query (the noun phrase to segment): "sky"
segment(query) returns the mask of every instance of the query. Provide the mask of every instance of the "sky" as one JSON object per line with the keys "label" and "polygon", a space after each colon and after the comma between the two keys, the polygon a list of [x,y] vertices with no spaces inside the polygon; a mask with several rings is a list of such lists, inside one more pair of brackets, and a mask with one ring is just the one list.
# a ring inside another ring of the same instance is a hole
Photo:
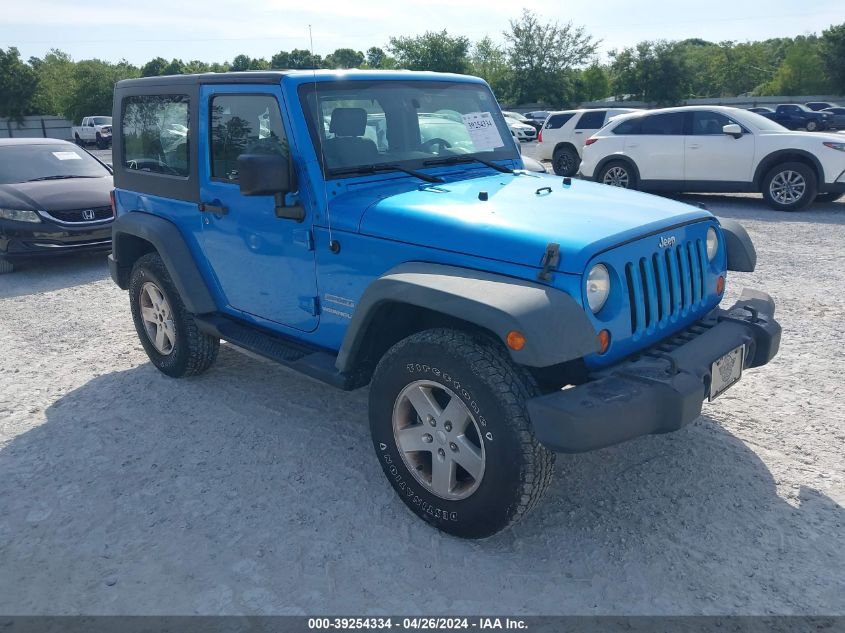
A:
{"label": "sky", "polygon": [[3,0],[0,15],[0,49],[16,45],[23,57],[42,56],[51,48],[60,48],[77,60],[95,57],[113,62],[124,58],[138,66],[155,57],[227,61],[239,54],[269,58],[278,51],[309,47],[308,24],[312,27],[314,52],[325,55],[342,46],[364,51],[371,46],[386,48],[390,37],[446,29],[453,35],[464,35],[475,41],[487,35],[500,42],[510,19],[518,18],[526,4],[545,20],[581,25],[601,43],[600,54],[648,39],[682,39],[695,37],[713,41],[743,41],[821,32],[825,27],[845,21],[843,0],[712,0],[693,2],[662,0],[596,0],[576,2],[521,3],[510,0],[321,0],[310,2],[283,0],[136,0],[128,3],[122,0]]}

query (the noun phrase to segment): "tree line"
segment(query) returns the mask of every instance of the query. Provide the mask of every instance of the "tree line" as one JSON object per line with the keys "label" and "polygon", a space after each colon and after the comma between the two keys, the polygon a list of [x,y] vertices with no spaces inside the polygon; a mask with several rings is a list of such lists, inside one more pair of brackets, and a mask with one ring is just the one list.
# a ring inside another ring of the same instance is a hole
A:
{"label": "tree line", "polygon": [[711,42],[700,39],[646,41],[608,53],[606,62],[596,56],[601,42],[580,26],[545,21],[532,11],[523,11],[519,17],[510,21],[499,42],[487,36],[475,42],[445,30],[412,37],[391,37],[384,48],[373,46],[364,52],[342,47],[323,57],[303,48],[279,52],[268,59],[238,55],[230,62],[214,63],[158,57],[139,67],[122,60],[116,63],[97,59],[75,61],[67,54],[54,48],[44,56],[23,60],[15,47],[0,50],[0,117],[18,118],[32,114],[57,114],[78,122],[85,115],[110,113],[114,82],[127,78],[190,73],[277,69],[350,68],[429,70],[479,75],[489,82],[501,103],[568,107],[578,103],[611,97],[641,101],[656,105],[673,105],[690,98],[759,95],[845,94],[845,23],[831,26],[820,34],[745,42]]}

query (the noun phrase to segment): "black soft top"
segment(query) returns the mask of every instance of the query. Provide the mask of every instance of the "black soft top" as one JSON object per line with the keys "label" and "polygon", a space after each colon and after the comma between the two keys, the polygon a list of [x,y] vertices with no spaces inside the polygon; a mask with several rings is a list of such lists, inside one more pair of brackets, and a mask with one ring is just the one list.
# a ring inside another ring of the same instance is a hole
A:
{"label": "black soft top", "polygon": [[127,79],[117,82],[116,89],[143,88],[157,86],[166,86],[170,87],[201,84],[236,83],[256,83],[275,84],[280,82],[282,77],[291,74],[291,71],[245,71],[243,72],[209,73],[157,76],[133,79]]}

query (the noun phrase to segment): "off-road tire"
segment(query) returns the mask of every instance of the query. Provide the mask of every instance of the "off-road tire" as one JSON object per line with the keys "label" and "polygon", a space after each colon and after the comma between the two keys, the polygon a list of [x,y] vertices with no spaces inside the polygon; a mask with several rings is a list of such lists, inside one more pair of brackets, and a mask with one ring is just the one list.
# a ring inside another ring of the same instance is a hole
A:
{"label": "off-road tire", "polygon": [[10,273],[14,271],[14,265],[7,260],[0,258],[0,274],[5,274]]}
{"label": "off-road tire", "polygon": [[75,143],[77,146],[84,147],[84,144],[82,140],[78,134],[75,134]]}
{"label": "off-road tire", "polygon": [[96,135],[96,145],[98,149],[106,149],[108,146],[106,142],[103,139],[99,131]]}
{"label": "off-road tire", "polygon": [[[611,161],[603,166],[596,175],[595,182],[628,189],[637,189],[638,183],[636,173],[628,162],[615,160],[617,161]],[[619,170],[624,171],[627,181],[627,185],[615,184],[611,182],[605,182],[608,174],[619,173]]]}
{"label": "off-road tire", "polygon": [[573,176],[577,173],[580,163],[580,158],[574,148],[568,147],[563,147],[554,152],[552,163],[554,173],[559,176]]}
{"label": "off-road tire", "polygon": [[[555,454],[539,444],[533,433],[525,402],[539,393],[535,382],[526,370],[513,363],[501,345],[482,336],[449,329],[432,329],[415,334],[394,345],[379,362],[370,385],[369,404],[371,435],[378,459],[388,479],[404,503],[422,519],[443,531],[463,538],[484,538],[496,533],[517,521],[536,505],[551,481]],[[484,474],[474,492],[461,500],[449,500],[437,495],[418,481],[406,464],[394,436],[393,416],[396,399],[404,389],[416,381],[424,381],[442,385],[458,396],[478,422],[483,435],[485,460]]]}
{"label": "off-road tire", "polygon": [[[217,358],[220,340],[199,331],[192,314],[187,311],[160,256],[156,253],[148,253],[137,260],[132,269],[129,287],[131,312],[138,336],[149,358],[158,369],[167,375],[176,378],[197,375],[207,370]],[[140,296],[144,282],[152,282],[164,295],[171,309],[175,334],[175,341],[172,351],[165,356],[157,351],[144,326],[140,308]]]}
{"label": "off-road tire", "polygon": [[[767,173],[762,182],[761,192],[766,203],[775,210],[791,212],[803,210],[817,198],[817,178],[813,169],[805,163],[797,162],[787,162],[775,166]],[[785,203],[775,198],[772,193],[772,183],[780,174],[785,176],[790,172],[799,174],[804,181],[804,190],[800,198],[794,201]]]}
{"label": "off-road tire", "polygon": [[816,195],[814,203],[824,204],[831,203],[835,202],[845,197],[845,193],[835,192],[824,192]]}

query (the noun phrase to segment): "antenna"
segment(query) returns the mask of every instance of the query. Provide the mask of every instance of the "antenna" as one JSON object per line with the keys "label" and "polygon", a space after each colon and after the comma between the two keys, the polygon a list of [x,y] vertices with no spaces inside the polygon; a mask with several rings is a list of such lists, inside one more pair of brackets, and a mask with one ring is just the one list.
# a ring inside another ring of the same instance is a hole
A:
{"label": "antenna", "polygon": [[316,109],[318,140],[321,170],[323,179],[323,187],[325,211],[327,223],[329,242],[329,249],[334,253],[339,252],[339,245],[333,238],[331,216],[326,179],[327,172],[325,160],[323,137],[324,133],[324,124],[321,107],[318,95],[318,84],[316,76],[316,66],[313,43],[312,26],[308,25],[314,92],[314,98]]}

